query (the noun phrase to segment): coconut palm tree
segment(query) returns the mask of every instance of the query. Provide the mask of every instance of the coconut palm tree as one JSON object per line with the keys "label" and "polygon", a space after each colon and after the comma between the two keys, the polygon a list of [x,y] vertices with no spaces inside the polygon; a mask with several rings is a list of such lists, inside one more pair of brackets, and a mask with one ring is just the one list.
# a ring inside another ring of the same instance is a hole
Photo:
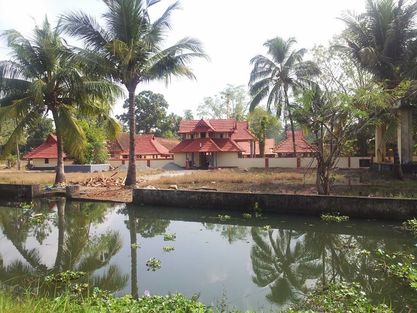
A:
{"label": "coconut palm tree", "polygon": [[157,79],[164,79],[168,82],[172,76],[185,76],[191,79],[195,77],[187,65],[194,57],[205,57],[200,42],[191,38],[184,38],[172,46],[164,49],[163,45],[165,32],[171,28],[170,19],[172,12],[178,8],[177,2],[169,6],[160,17],[152,22],[149,13],[149,8],[161,1],[157,0],[103,0],[108,10],[103,14],[104,27],[100,26],[94,18],[81,12],[72,13],[63,17],[65,30],[69,34],[85,41],[86,49],[80,50],[90,61],[88,65],[91,70],[124,85],[128,92],[129,110],[128,109],[130,134],[129,151],[129,164],[126,185],[136,185],[135,144],[135,94],[138,84]]}
{"label": "coconut palm tree", "polygon": [[[373,75],[375,80],[383,86],[385,90],[394,90],[405,81],[411,81],[410,87],[400,101],[400,105],[396,103],[390,103],[391,109],[402,109],[391,111],[395,114],[389,119],[395,122],[397,114],[410,114],[409,101],[415,101],[417,70],[417,34],[415,24],[415,20],[417,16],[417,1],[409,4],[405,1],[387,0],[366,0],[366,11],[358,16],[352,13],[344,14],[340,19],[347,24],[342,36],[346,42],[345,46],[340,47],[350,55],[352,59]],[[394,158],[397,177],[402,177],[401,169],[398,158]],[[410,161],[408,156],[402,155],[402,162]],[[409,131],[404,131],[405,135],[409,137]],[[410,145],[405,149],[410,150]],[[400,137],[405,136],[402,132]],[[402,147],[406,145],[403,142]]]}
{"label": "coconut palm tree", "polygon": [[12,60],[0,62],[0,123],[7,120],[17,120],[17,125],[5,146],[3,153],[7,153],[15,145],[17,140],[22,134],[26,126],[33,124],[38,116],[50,112],[54,120],[57,139],[57,152],[58,156],[55,183],[65,183],[63,156],[64,138],[69,152],[75,154],[85,147],[85,136],[75,117],[76,112],[82,115],[103,116],[107,124],[105,128],[114,134],[118,129],[118,124],[109,115],[111,104],[115,98],[121,93],[118,87],[107,81],[83,74],[80,59],[74,52],[67,47],[61,35],[60,27],[52,28],[46,17],[43,24],[35,27],[32,40],[27,39],[16,30],[7,30],[1,34],[7,39],[8,45],[12,52]]}
{"label": "coconut palm tree", "polygon": [[292,132],[294,155],[296,151],[294,129],[294,123],[289,99],[297,90],[312,83],[310,78],[319,73],[318,67],[311,61],[302,61],[307,49],[294,50],[293,46],[296,42],[295,38],[290,38],[286,40],[280,37],[277,37],[265,42],[264,45],[267,48],[268,56],[258,55],[252,58],[250,62],[253,67],[250,77],[249,85],[250,93],[252,99],[250,103],[250,111],[253,111],[256,106],[258,106],[263,99],[267,98],[267,110],[271,113],[271,106],[275,106],[277,117],[281,116],[282,111],[285,117],[288,115]]}

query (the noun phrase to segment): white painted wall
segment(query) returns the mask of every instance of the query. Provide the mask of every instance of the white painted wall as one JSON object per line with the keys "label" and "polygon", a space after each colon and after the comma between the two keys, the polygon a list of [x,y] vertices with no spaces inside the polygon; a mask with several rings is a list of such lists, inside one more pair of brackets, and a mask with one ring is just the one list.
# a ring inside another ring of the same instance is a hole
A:
{"label": "white painted wall", "polygon": [[[49,159],[49,164],[45,163],[45,159],[32,159],[31,162],[32,166],[36,168],[47,168],[56,167],[57,165],[57,159]],[[64,160],[64,165],[68,165],[73,164],[73,161],[71,160],[66,160],[65,162]]]}
{"label": "white painted wall", "polygon": [[186,157],[186,153],[176,153],[175,155],[174,153],[174,158],[173,162],[179,166],[181,167],[185,167]]}
{"label": "white painted wall", "polygon": [[297,158],[291,157],[293,158],[270,158],[269,161],[269,168],[297,168]]}
{"label": "white painted wall", "polygon": [[[217,167],[220,168],[232,167],[244,169],[255,168],[265,168],[265,158],[239,158],[238,153],[233,152],[229,153],[217,153]],[[176,153],[173,160],[160,159],[154,160],[150,160],[150,168],[164,168],[167,164],[172,163],[184,168],[186,160],[186,153]],[[297,158],[291,157],[293,158],[269,158],[269,168],[297,168]],[[316,159],[309,157],[300,158],[300,168],[315,168],[317,165]],[[340,157],[335,166],[341,169],[349,169],[349,164],[348,157]],[[355,169],[359,169],[359,159],[371,159],[371,157],[351,157],[350,168]],[[142,167],[147,166],[147,160],[140,159],[136,161],[138,167]],[[122,160],[108,162],[114,167],[121,166]],[[198,166],[199,154],[195,152],[195,165]],[[188,158],[191,159],[191,154],[188,154]],[[125,165],[129,164],[126,160]]]}
{"label": "white painted wall", "polygon": [[239,162],[238,153],[236,152],[230,152],[228,153],[217,153],[217,167],[240,167]]}

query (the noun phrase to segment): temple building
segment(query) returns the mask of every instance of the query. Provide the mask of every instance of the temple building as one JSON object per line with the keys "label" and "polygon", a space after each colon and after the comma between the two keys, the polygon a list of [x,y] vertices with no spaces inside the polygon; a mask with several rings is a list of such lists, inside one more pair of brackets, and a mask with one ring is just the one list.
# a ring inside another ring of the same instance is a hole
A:
{"label": "temple building", "polygon": [[195,167],[202,168],[233,167],[236,159],[240,158],[244,155],[251,157],[256,157],[256,137],[250,132],[247,121],[242,122],[234,119],[203,119],[199,120],[184,120],[180,122],[179,133],[181,137],[181,142],[170,151],[174,156],[175,163],[180,164],[187,168]]}

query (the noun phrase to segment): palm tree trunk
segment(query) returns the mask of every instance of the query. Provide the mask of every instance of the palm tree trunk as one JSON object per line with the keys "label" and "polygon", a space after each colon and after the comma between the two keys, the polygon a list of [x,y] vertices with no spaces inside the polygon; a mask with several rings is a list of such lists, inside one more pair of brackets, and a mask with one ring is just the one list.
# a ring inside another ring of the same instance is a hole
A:
{"label": "palm tree trunk", "polygon": [[284,88],[284,92],[286,104],[286,108],[288,112],[288,115],[290,120],[290,124],[291,128],[293,145],[294,157],[296,156],[296,148],[295,137],[294,122],[292,116],[292,114],[291,110],[289,106],[289,102],[288,97],[287,88]]}
{"label": "palm tree trunk", "polygon": [[136,220],[134,216],[134,213],[130,207],[128,212],[129,224],[130,239],[131,247],[131,293],[133,298],[136,299],[138,298],[138,288],[137,265],[137,249],[136,224]]}
{"label": "palm tree trunk", "polygon": [[56,130],[57,144],[57,163],[56,170],[55,185],[65,183],[64,161],[63,160],[63,142],[62,135],[59,122],[59,117],[58,112],[56,108],[51,109],[54,121]]}
{"label": "palm tree trunk", "polygon": [[135,144],[136,126],[135,111],[135,94],[136,86],[132,88],[128,88],[129,94],[129,113],[128,111],[129,119],[129,161],[127,177],[125,183],[126,186],[132,186],[136,185],[136,167]]}
{"label": "palm tree trunk", "polygon": [[16,143],[16,147],[17,163],[17,168],[19,172],[21,169],[21,163],[20,156],[19,145],[17,141]]}
{"label": "palm tree trunk", "polygon": [[57,254],[54,268],[56,272],[60,272],[61,271],[62,259],[64,247],[64,242],[65,228],[64,230],[65,222],[65,205],[66,203],[65,198],[60,198],[62,199],[58,199],[57,203],[58,217],[58,243]]}

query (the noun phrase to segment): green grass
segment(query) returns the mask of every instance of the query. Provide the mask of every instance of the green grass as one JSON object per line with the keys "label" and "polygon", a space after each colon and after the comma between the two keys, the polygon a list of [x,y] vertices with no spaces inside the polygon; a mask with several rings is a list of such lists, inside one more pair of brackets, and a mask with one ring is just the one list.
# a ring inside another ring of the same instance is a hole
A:
{"label": "green grass", "polygon": [[107,294],[96,293],[90,297],[86,298],[82,298],[78,295],[77,297],[67,294],[53,299],[38,297],[31,295],[26,295],[17,297],[4,291],[0,293],[0,313],[75,313],[105,313],[110,312],[114,313],[125,312],[145,313],[154,312],[177,312],[200,313],[210,312],[206,306],[194,299],[188,299],[181,295],[161,296],[153,296],[145,297],[135,300],[128,296],[121,297],[117,298]]}

